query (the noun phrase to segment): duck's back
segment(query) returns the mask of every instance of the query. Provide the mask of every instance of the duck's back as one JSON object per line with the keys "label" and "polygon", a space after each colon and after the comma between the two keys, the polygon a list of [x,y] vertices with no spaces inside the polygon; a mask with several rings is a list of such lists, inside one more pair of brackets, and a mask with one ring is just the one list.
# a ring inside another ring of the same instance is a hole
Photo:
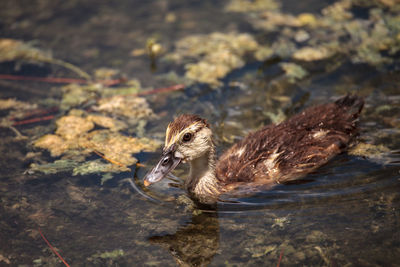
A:
{"label": "duck's back", "polygon": [[311,107],[296,115],[286,121],[276,125],[269,125],[249,135],[226,151],[219,160],[216,167],[217,175],[222,184],[232,184],[240,182],[273,183],[283,183],[303,176],[319,167],[344,150],[357,132],[357,120],[364,103],[363,99],[357,96],[347,95],[332,103]]}

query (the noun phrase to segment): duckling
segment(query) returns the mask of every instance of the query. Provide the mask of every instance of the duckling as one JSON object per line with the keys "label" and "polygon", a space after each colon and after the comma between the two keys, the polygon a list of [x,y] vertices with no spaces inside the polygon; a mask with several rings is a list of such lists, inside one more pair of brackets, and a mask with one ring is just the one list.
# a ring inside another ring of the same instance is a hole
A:
{"label": "duckling", "polygon": [[190,163],[190,172],[188,178],[184,181],[184,186],[188,193],[198,201],[207,203],[217,201],[219,195],[236,189],[242,186],[247,188],[263,186],[270,187],[277,184],[286,183],[302,177],[325,164],[336,155],[344,151],[357,133],[357,126],[358,118],[364,104],[364,99],[355,95],[347,95],[331,103],[311,107],[283,122],[275,125],[269,125],[248,135],[229,149],[217,160],[211,129],[207,121],[196,115],[183,114],[178,117],[167,126],[165,144],[161,159],[158,163],[144,178],[144,185],[148,186],[162,179],[182,162]]}

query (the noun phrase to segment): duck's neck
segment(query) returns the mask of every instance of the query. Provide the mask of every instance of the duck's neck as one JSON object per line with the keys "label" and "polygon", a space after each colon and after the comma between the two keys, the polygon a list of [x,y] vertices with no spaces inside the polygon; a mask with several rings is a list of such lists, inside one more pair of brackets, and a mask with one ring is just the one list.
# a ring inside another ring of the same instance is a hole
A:
{"label": "duck's neck", "polygon": [[185,183],[185,187],[190,193],[195,195],[198,198],[202,199],[210,197],[214,198],[219,195],[220,192],[217,178],[216,177],[216,160],[215,149],[213,145],[212,145],[209,151],[200,157],[195,159],[190,162],[190,173],[188,178]]}

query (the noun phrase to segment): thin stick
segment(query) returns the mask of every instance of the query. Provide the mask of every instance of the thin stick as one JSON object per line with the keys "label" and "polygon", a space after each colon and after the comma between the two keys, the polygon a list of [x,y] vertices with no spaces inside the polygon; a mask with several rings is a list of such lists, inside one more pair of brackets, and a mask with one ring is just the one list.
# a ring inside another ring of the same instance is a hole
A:
{"label": "thin stick", "polygon": [[12,124],[13,126],[22,125],[38,122],[43,121],[47,121],[52,119],[56,116],[52,115],[48,115],[48,116],[41,117],[29,119],[15,122]]}
{"label": "thin stick", "polygon": [[125,167],[127,166],[123,164],[108,158],[104,156],[105,155],[95,150],[93,150],[93,152],[102,158],[108,161],[113,164],[117,165],[121,167]]}
{"label": "thin stick", "polygon": [[12,126],[8,126],[8,128],[12,130],[17,136],[19,138],[26,139],[27,137],[21,134],[16,128]]}
{"label": "thin stick", "polygon": [[46,238],[43,234],[40,228],[38,228],[38,230],[41,236],[46,243],[52,251],[52,252],[56,254],[59,258],[65,265],[65,266],[70,267],[70,266],[63,258],[55,249]]}
{"label": "thin stick", "polygon": [[280,253],[280,255],[277,265],[277,267],[279,267],[283,256],[284,250],[284,249],[283,247]]}
{"label": "thin stick", "polygon": [[176,91],[181,90],[185,88],[185,85],[181,84],[177,84],[172,86],[163,88],[159,88],[151,90],[140,92],[135,95],[140,96],[141,96],[154,94],[166,92]]}
{"label": "thin stick", "polygon": [[[43,115],[55,112],[58,112],[58,107],[51,107],[53,108],[45,109],[37,109],[27,112],[22,116],[24,117],[20,120],[27,119],[30,117]],[[16,120],[15,116],[9,118],[12,120]]]}

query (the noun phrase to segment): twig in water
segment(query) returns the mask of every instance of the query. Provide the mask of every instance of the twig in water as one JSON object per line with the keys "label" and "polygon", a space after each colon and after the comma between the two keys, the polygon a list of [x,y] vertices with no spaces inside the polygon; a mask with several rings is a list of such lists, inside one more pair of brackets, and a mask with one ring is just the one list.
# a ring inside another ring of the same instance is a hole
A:
{"label": "twig in water", "polygon": [[41,236],[46,243],[52,251],[52,252],[56,254],[61,261],[66,265],[64,266],[70,267],[70,266],[56,250],[50,243],[43,234],[40,228],[38,228],[38,230]]}
{"label": "twig in water", "polygon": [[125,168],[127,168],[126,165],[123,164],[108,158],[104,156],[105,155],[95,150],[93,150],[93,152],[105,160],[110,162],[111,163],[119,166]]}
{"label": "twig in water", "polygon": [[34,118],[20,121],[17,121],[12,124],[13,126],[22,125],[38,122],[43,121],[47,121],[52,119],[56,116],[52,115],[48,115],[48,116]]}
{"label": "twig in water", "polygon": [[277,267],[279,267],[283,256],[284,250],[284,249],[283,247],[280,253],[279,259],[277,265]]}
{"label": "twig in water", "polygon": [[137,96],[141,96],[154,94],[166,92],[176,91],[181,90],[185,88],[185,85],[181,84],[177,84],[169,87],[153,89],[154,90],[143,91],[136,94]]}
{"label": "twig in water", "polygon": [[[57,107],[51,107],[53,108],[45,109],[37,109],[26,112],[20,120],[25,120],[35,116],[40,116],[51,113],[55,113],[59,111],[59,108]],[[14,121],[18,119],[14,116],[10,117],[10,119]]]}

